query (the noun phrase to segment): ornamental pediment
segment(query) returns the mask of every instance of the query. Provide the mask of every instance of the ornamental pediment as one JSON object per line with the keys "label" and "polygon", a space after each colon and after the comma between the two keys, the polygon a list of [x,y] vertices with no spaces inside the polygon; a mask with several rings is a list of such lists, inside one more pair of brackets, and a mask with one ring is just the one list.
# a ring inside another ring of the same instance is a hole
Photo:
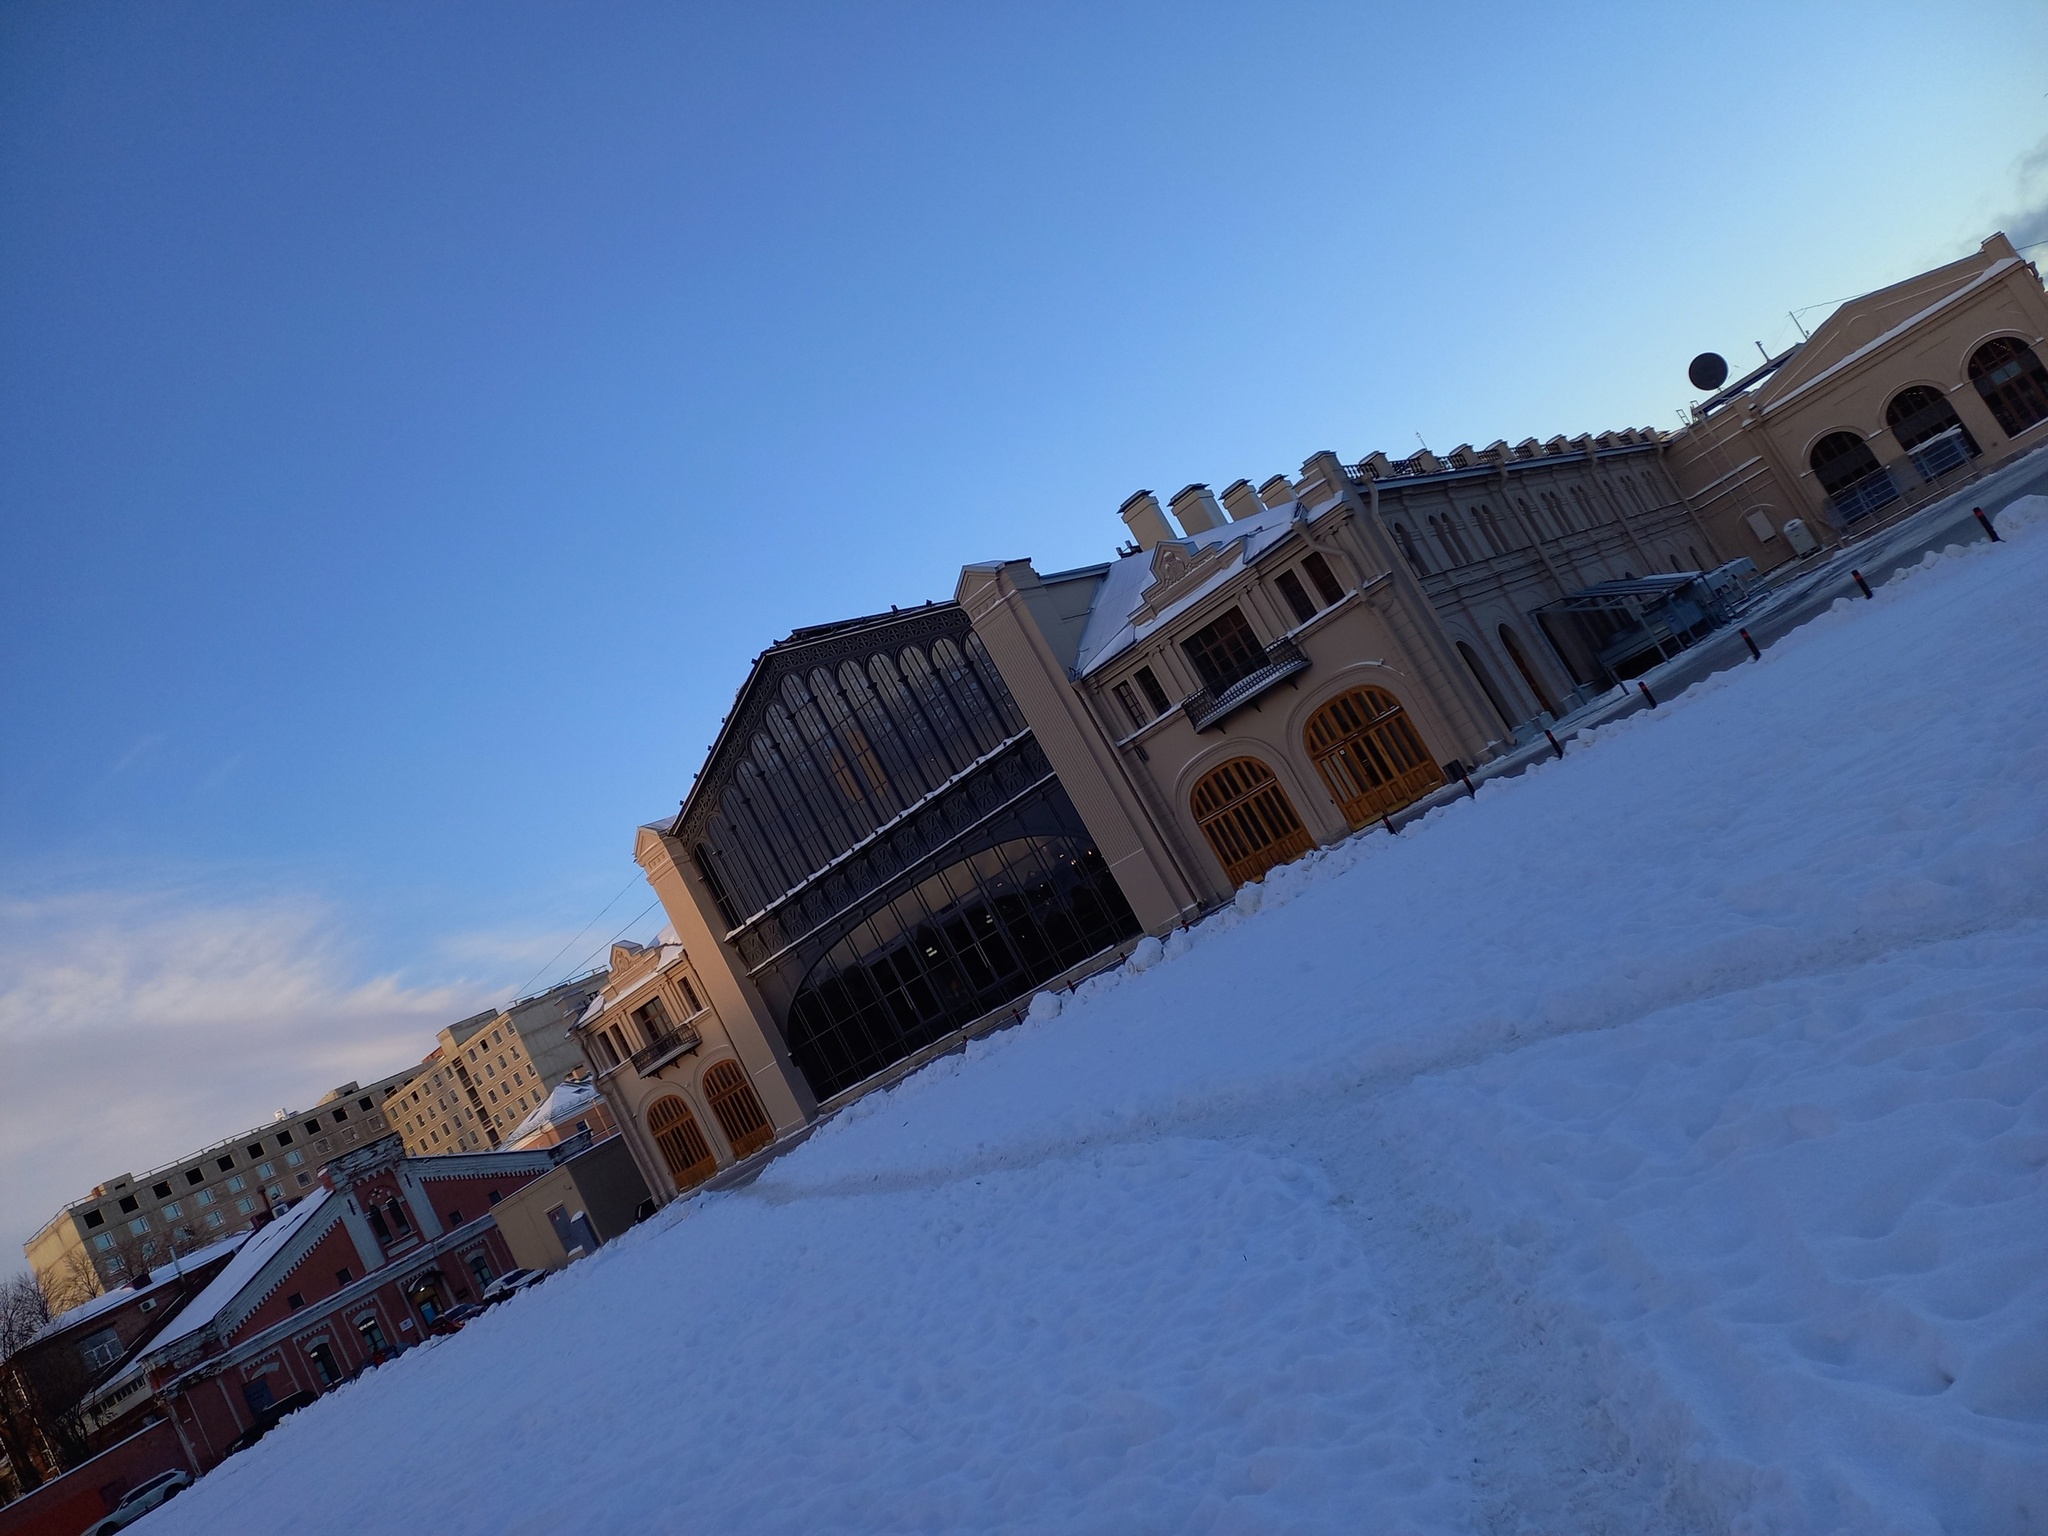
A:
{"label": "ornamental pediment", "polygon": [[1149,622],[1183,596],[1201,587],[1213,577],[1237,563],[1245,540],[1241,537],[1222,544],[1198,550],[1183,542],[1162,542],[1154,547],[1151,564],[1153,580],[1141,593],[1141,608],[1131,617],[1138,624]]}

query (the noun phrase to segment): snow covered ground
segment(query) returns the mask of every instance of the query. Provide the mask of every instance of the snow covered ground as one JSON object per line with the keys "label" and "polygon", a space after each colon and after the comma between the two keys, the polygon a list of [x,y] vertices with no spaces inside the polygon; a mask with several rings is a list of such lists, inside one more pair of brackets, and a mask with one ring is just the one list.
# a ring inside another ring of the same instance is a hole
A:
{"label": "snow covered ground", "polygon": [[2048,1529],[2048,526],[2008,511],[2008,541],[1937,557],[1675,701],[1576,741],[1564,760],[1279,872],[1218,917],[852,1110],[747,1188],[678,1206],[536,1290],[307,1409],[146,1522],[146,1532],[1086,1532],[2022,1532]]}

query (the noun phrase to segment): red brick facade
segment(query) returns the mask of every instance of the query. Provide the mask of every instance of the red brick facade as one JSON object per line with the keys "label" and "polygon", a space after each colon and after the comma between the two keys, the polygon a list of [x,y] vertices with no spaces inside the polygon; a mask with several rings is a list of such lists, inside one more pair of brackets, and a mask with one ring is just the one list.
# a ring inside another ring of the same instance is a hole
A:
{"label": "red brick facade", "polygon": [[194,1319],[167,1334],[151,1362],[151,1376],[196,1467],[217,1465],[238,1438],[274,1417],[277,1408],[300,1393],[316,1395],[422,1340],[447,1308],[475,1298],[488,1281],[515,1266],[490,1211],[499,1199],[547,1172],[554,1162],[547,1151],[483,1153],[408,1159],[395,1135],[323,1168],[320,1192],[252,1240],[237,1261],[192,1309]]}

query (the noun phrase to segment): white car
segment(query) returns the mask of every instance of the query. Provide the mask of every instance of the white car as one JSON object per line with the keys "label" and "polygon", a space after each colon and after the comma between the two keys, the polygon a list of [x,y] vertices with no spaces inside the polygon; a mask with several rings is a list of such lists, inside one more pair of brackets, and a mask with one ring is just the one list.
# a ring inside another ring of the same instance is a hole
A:
{"label": "white car", "polygon": [[547,1270],[514,1269],[501,1276],[486,1287],[479,1298],[479,1304],[488,1307],[506,1299],[518,1291],[540,1283],[548,1277]]}
{"label": "white car", "polygon": [[194,1480],[192,1474],[184,1470],[175,1470],[157,1476],[131,1490],[121,1498],[113,1511],[88,1529],[84,1536],[112,1536],[192,1484]]}

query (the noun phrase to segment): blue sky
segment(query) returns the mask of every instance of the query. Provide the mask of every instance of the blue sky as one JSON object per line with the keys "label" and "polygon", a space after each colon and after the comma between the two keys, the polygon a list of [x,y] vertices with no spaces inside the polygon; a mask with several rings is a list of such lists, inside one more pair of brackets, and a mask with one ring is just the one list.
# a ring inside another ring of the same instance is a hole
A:
{"label": "blue sky", "polygon": [[632,828],[677,804],[753,654],[794,626],[949,594],[963,561],[1029,554],[1046,570],[1107,556],[1129,491],[1292,471],[1305,457],[1676,422],[1690,356],[1711,347],[1737,361],[1795,336],[1790,316],[1966,252],[1994,228],[2048,241],[2048,11],[1990,3],[1931,27],[1924,7],[529,6],[411,5],[14,5],[0,12],[0,787],[0,1234],[17,1241],[71,1194],[423,1054],[437,1025],[585,958],[652,898],[632,882]]}

